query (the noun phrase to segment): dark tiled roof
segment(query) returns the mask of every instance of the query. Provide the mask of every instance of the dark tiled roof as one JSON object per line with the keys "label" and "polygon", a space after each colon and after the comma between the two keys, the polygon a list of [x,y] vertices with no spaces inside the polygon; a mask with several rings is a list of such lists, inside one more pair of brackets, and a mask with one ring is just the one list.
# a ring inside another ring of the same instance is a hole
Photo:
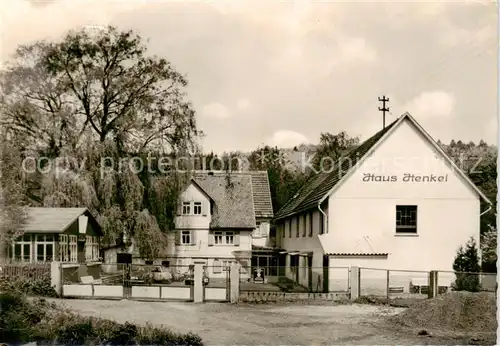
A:
{"label": "dark tiled roof", "polygon": [[86,208],[59,208],[37,207],[26,208],[27,214],[27,219],[25,224],[21,228],[21,230],[27,233],[61,233],[63,232],[78,219],[78,217],[85,214],[85,215],[89,216],[90,214]]}
{"label": "dark tiled roof", "polygon": [[392,128],[399,119],[398,119],[365,141],[360,145],[352,150],[345,156],[341,157],[334,165],[330,172],[320,172],[312,176],[299,190],[296,195],[281,208],[278,212],[275,218],[282,218],[306,211],[317,206],[318,202],[351,170],[355,168],[357,164],[374,145],[381,139],[384,134]]}
{"label": "dark tiled roof", "polygon": [[193,177],[194,182],[200,186],[214,201],[214,207],[210,228],[256,228],[255,219],[254,206],[252,192],[252,183],[250,175],[230,175],[229,184],[225,174],[218,174],[210,175],[207,173],[195,173]]}
{"label": "dark tiled roof", "polygon": [[[266,171],[245,171],[243,172],[230,172],[231,177],[240,177],[238,176],[250,177],[251,181],[251,186],[253,201],[253,207],[256,218],[273,218],[273,210],[268,175]],[[226,171],[213,171],[212,173],[214,177],[226,177]],[[200,176],[208,176],[208,171],[196,171],[194,174],[195,177]]]}

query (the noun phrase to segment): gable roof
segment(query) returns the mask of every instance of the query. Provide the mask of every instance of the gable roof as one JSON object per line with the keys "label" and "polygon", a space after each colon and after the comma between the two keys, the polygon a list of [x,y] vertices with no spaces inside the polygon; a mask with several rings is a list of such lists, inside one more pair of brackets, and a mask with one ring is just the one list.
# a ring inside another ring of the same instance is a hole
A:
{"label": "gable roof", "polygon": [[27,214],[27,220],[20,230],[21,230],[27,233],[62,233],[78,219],[81,215],[85,215],[89,217],[89,222],[99,226],[96,232],[103,234],[98,223],[93,217],[87,208],[57,208],[35,207],[26,208]]}
{"label": "gable roof", "polygon": [[229,185],[225,174],[211,175],[207,172],[203,174],[199,173],[193,175],[192,181],[202,189],[214,202],[213,213],[210,228],[256,228],[251,177],[247,175],[230,176]]}
{"label": "gable roof", "polygon": [[[242,176],[250,178],[253,201],[253,207],[256,218],[273,218],[273,211],[270,188],[267,171],[232,171],[229,173],[232,178]],[[225,179],[227,173],[224,171],[211,171],[210,173],[206,171],[195,171],[193,175],[194,178],[207,176],[210,174],[211,176]]]}
{"label": "gable roof", "polygon": [[345,157],[341,157],[334,165],[330,172],[320,172],[312,176],[295,195],[292,199],[287,202],[277,213],[276,218],[280,219],[309,210],[316,207],[325,200],[345,177],[351,174],[364,159],[386,138],[393,132],[398,125],[402,123],[405,119],[410,121],[417,129],[433,146],[450,165],[456,170],[463,180],[475,190],[487,203],[492,204],[489,200],[453,161],[430,136],[416,121],[409,113],[404,113],[403,115],[377,133],[349,152]]}
{"label": "gable roof", "polygon": [[278,212],[276,218],[278,219],[293,215],[310,209],[317,206],[320,200],[338,183],[351,167],[355,166],[368,151],[396,124],[397,120],[378,132],[358,146],[347,153],[345,157],[342,157],[334,163],[333,167],[330,172],[320,172],[312,176],[295,195],[292,199],[285,204]]}

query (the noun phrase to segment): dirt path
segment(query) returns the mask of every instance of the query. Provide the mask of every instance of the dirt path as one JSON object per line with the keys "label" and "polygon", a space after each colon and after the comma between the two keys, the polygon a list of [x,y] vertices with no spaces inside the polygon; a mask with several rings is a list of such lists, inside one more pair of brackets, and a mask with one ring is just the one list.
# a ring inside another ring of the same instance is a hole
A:
{"label": "dirt path", "polygon": [[258,344],[262,345],[297,344],[303,345],[348,344],[434,344],[437,340],[405,335],[406,333],[388,330],[374,325],[385,316],[399,312],[402,309],[365,305],[332,305],[328,306],[306,305],[234,305],[217,303],[195,304],[191,303],[118,301],[80,300],[56,300],[73,311],[85,316],[98,316],[122,322],[130,321],[139,324],[151,323],[158,326],[163,325],[177,332],[193,332],[199,334],[207,345],[229,345],[240,344],[253,345]]}

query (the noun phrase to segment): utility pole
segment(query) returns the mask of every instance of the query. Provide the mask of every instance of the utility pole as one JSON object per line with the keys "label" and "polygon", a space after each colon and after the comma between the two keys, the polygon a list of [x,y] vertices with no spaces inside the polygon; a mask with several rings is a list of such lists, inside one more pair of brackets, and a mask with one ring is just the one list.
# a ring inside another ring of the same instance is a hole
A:
{"label": "utility pole", "polygon": [[382,112],[383,116],[383,129],[385,129],[385,118],[386,112],[389,112],[389,108],[387,107],[386,106],[386,102],[389,102],[389,98],[386,98],[385,95],[381,98],[382,97],[378,97],[378,101],[381,102],[382,102],[382,107],[379,107],[378,110]]}

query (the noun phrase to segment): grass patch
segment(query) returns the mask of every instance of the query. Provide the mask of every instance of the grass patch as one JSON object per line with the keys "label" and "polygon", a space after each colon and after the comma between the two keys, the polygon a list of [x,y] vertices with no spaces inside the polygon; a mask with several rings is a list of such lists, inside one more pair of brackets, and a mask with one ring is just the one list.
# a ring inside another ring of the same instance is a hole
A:
{"label": "grass patch", "polygon": [[418,298],[390,298],[388,303],[387,298],[385,298],[374,296],[362,296],[352,301],[352,303],[358,304],[381,305],[386,305],[394,307],[407,308],[411,307],[417,304],[423,300]]}
{"label": "grass patch", "polygon": [[15,292],[0,293],[0,341],[12,344],[21,344],[35,341],[40,345],[186,345],[199,346],[203,345],[201,338],[197,335],[191,333],[185,334],[176,333],[167,329],[154,327],[150,325],[138,326],[127,322],[122,324],[106,319],[91,317],[84,317],[59,308],[54,303],[50,304],[42,299],[28,301],[25,296]]}

